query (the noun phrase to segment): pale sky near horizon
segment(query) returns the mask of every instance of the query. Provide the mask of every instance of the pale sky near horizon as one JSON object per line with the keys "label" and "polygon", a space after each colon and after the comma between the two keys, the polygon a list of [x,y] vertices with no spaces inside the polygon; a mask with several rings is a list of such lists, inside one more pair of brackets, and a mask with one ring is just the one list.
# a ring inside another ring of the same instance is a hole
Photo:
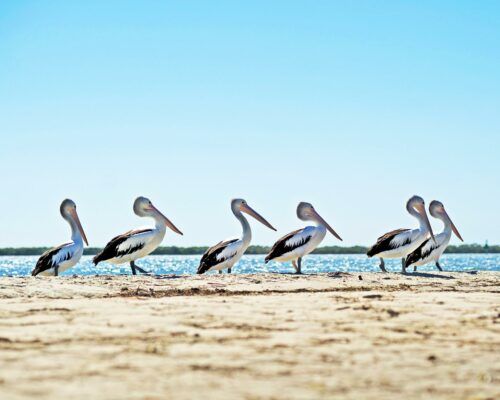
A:
{"label": "pale sky near horizon", "polygon": [[[322,245],[368,245],[387,230],[417,225],[403,207],[412,194],[443,201],[466,242],[500,243],[500,3],[495,1],[399,1],[375,2],[298,1],[252,2],[214,1],[84,1],[0,1],[0,166],[3,194],[0,198],[0,246],[56,245],[69,239],[68,227],[59,214],[59,204],[66,196],[75,200],[91,246],[101,246],[114,235],[150,223],[132,214],[132,201],[138,195],[148,196],[184,233],[183,237],[168,232],[163,245],[210,245],[241,232],[229,208],[230,198],[243,197],[278,229],[277,234],[252,220],[254,244],[271,245],[279,236],[305,225],[294,216],[297,202],[309,200],[344,239],[342,244],[329,234]],[[437,232],[442,225],[431,218]]]}

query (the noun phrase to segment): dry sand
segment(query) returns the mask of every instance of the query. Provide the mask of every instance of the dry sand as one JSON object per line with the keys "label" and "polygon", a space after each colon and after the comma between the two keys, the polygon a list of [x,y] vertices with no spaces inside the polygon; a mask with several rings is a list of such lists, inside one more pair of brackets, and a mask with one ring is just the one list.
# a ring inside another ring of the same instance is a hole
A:
{"label": "dry sand", "polygon": [[500,399],[500,273],[443,273],[432,274],[342,274],[299,276],[277,274],[188,276],[0,278],[0,399],[197,399],[332,399]]}

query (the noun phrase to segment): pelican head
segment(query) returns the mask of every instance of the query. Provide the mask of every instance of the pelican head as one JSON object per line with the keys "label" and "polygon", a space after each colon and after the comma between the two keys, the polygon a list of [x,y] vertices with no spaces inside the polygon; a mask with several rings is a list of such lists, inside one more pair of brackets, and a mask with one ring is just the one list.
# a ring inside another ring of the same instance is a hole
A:
{"label": "pelican head", "polygon": [[150,217],[161,221],[173,231],[183,236],[183,233],[165,216],[156,208],[148,198],[140,196],[134,202],[133,209],[135,214],[141,217]]}
{"label": "pelican head", "polygon": [[300,220],[305,221],[313,221],[319,224],[324,226],[328,231],[338,239],[342,241],[342,239],[333,229],[319,214],[310,203],[304,202],[300,202],[297,208],[297,216]]}
{"label": "pelican head", "polygon": [[458,230],[455,226],[453,222],[446,211],[443,204],[440,201],[434,200],[430,203],[429,208],[429,213],[435,218],[441,219],[441,220],[445,222],[449,222],[450,225],[452,230],[457,237],[462,241],[464,241],[463,240]]}
{"label": "pelican head", "polygon": [[63,218],[71,224],[73,228],[72,229],[76,228],[80,233],[83,239],[88,247],[88,241],[80,221],[76,210],[76,206],[75,202],[70,199],[64,199],[60,206],[60,212]]}
{"label": "pelican head", "polygon": [[436,243],[436,240],[426,212],[425,203],[422,197],[414,195],[407,202],[406,207],[409,213],[415,216],[414,211],[418,214],[417,218],[419,217],[429,231],[434,243]]}
{"label": "pelican head", "polygon": [[243,212],[251,216],[257,220],[270,229],[276,231],[276,229],[266,220],[258,213],[250,207],[244,199],[232,199],[231,202],[231,208],[233,213],[237,216]]}

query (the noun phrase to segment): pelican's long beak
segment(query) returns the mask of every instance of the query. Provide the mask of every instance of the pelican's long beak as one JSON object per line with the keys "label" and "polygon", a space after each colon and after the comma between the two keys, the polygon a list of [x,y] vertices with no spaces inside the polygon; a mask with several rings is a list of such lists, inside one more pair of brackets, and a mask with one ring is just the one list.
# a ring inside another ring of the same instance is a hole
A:
{"label": "pelican's long beak", "polygon": [[276,231],[276,229],[266,220],[258,213],[249,206],[246,204],[242,204],[240,208],[241,211],[244,212],[253,217],[264,225],[273,230]]}
{"label": "pelican's long beak", "polygon": [[426,225],[435,244],[437,244],[432,228],[425,209],[425,207],[426,206],[418,204],[420,205],[416,205],[415,208],[424,219],[425,225]]}
{"label": "pelican's long beak", "polygon": [[178,234],[183,235],[183,234],[168,218],[164,215],[153,205],[151,205],[151,209],[158,213],[165,221],[165,224],[173,231]]}
{"label": "pelican's long beak", "polygon": [[463,240],[458,230],[449,216],[445,209],[443,207],[443,211],[446,216],[450,222],[452,230],[457,237],[463,242]]}
{"label": "pelican's long beak", "polygon": [[73,218],[82,237],[84,241],[87,246],[89,245],[88,242],[87,238],[80,221],[77,213],[76,210],[72,210],[71,213],[72,218]]}
{"label": "pelican's long beak", "polygon": [[314,215],[318,222],[326,227],[329,232],[334,236],[341,241],[343,240],[328,223],[314,210],[313,211]]}

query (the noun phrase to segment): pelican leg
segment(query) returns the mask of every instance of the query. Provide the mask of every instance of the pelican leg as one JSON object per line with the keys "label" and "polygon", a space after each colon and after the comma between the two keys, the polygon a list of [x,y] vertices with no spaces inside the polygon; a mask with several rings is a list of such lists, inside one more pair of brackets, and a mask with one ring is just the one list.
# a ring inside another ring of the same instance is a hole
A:
{"label": "pelican leg", "polygon": [[144,274],[149,274],[149,272],[136,265],[134,261],[131,261],[130,264],[132,270],[132,274],[135,275],[137,274],[137,271]]}
{"label": "pelican leg", "polygon": [[435,261],[437,262],[435,264],[439,271],[443,271],[442,267],[440,266],[439,261]]}
{"label": "pelican leg", "polygon": [[54,276],[58,276],[59,274],[59,268],[58,264],[55,268]]}
{"label": "pelican leg", "polygon": [[149,274],[149,272],[134,264],[137,271],[138,271],[144,274]]}
{"label": "pelican leg", "polygon": [[228,273],[230,274],[232,270],[232,268],[228,268]]}
{"label": "pelican leg", "polygon": [[297,260],[292,260],[292,264],[294,268],[296,271],[297,274],[298,272],[298,267],[296,261]]}
{"label": "pelican leg", "polygon": [[405,259],[405,257],[403,257],[402,260],[402,273],[405,274],[406,274]]}
{"label": "pelican leg", "polygon": [[302,274],[301,269],[302,259],[300,256],[297,261],[298,261],[297,264],[298,265],[297,270],[297,274]]}
{"label": "pelican leg", "polygon": [[218,273],[221,274],[224,272],[222,270],[218,270]]}
{"label": "pelican leg", "polygon": [[387,272],[387,271],[385,267],[385,263],[383,258],[380,258],[380,262],[379,266],[380,268],[383,272]]}
{"label": "pelican leg", "polygon": [[418,271],[417,270],[417,266],[415,264],[414,268],[414,272]]}

